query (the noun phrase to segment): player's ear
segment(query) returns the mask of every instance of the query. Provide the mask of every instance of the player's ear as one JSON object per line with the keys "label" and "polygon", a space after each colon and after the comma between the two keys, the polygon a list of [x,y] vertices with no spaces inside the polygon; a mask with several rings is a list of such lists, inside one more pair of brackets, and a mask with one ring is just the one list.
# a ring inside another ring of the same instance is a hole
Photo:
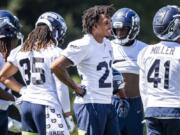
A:
{"label": "player's ear", "polygon": [[96,22],[92,27],[92,31],[96,30],[97,26]]}
{"label": "player's ear", "polygon": [[96,28],[97,28],[97,23],[95,23],[93,27]]}
{"label": "player's ear", "polygon": [[97,24],[95,23],[94,27],[97,28]]}

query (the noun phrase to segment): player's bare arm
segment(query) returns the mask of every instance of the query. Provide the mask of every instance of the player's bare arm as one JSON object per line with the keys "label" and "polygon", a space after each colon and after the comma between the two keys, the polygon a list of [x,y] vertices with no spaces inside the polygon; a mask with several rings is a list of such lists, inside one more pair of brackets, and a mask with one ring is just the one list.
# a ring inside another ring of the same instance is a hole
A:
{"label": "player's bare arm", "polygon": [[62,56],[58,58],[52,63],[51,68],[51,69],[55,74],[58,78],[59,79],[68,86],[74,90],[75,90],[78,94],[81,88],[80,87],[80,86],[77,85],[71,78],[67,70],[67,68],[73,64],[72,61],[71,61],[67,58],[63,56]]}
{"label": "player's bare arm", "polygon": [[9,88],[16,92],[19,92],[20,90],[23,86],[17,82],[14,78],[10,77],[11,76],[15,74],[18,70],[17,67],[16,67],[12,64],[8,62],[3,66],[3,67],[1,71],[0,72],[0,81]]}
{"label": "player's bare arm", "polygon": [[6,63],[3,67],[0,72],[0,81],[2,81],[7,78],[15,74],[18,70],[14,65],[8,62],[6,62]]}

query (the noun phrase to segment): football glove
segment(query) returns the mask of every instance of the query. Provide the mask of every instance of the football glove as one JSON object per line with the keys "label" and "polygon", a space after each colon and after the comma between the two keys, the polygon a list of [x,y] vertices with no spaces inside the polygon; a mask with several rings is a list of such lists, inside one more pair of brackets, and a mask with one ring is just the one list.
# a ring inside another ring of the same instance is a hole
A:
{"label": "football glove", "polygon": [[121,98],[117,96],[113,96],[112,99],[112,103],[114,106],[116,110],[118,116],[122,118],[123,118],[127,117],[130,107],[129,102],[125,99],[121,99]]}
{"label": "football glove", "polygon": [[121,73],[117,70],[113,68],[113,94],[117,93],[118,91],[124,88],[125,84],[124,79]]}
{"label": "football glove", "polygon": [[22,126],[21,122],[18,121],[9,117],[8,118],[8,131],[16,133],[21,133],[22,127]]}
{"label": "football glove", "polygon": [[77,96],[83,97],[86,93],[86,86],[82,85],[79,87],[81,87],[80,92],[76,92],[75,90],[76,97]]}
{"label": "football glove", "polygon": [[75,127],[75,126],[72,116],[71,115],[67,117],[65,117],[68,128],[70,133],[72,133],[74,131]]}

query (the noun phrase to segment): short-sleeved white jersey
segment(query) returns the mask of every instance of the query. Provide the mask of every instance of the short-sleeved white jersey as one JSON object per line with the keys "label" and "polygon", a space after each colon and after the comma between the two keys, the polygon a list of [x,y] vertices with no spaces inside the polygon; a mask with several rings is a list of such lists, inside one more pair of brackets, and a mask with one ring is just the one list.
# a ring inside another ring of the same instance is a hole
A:
{"label": "short-sleeved white jersey", "polygon": [[17,66],[23,78],[23,79],[27,86],[27,91],[25,95],[23,95],[23,99],[24,101],[28,101],[34,103],[52,106],[59,104],[59,102],[57,96],[56,87],[54,77],[51,71],[50,66],[54,59],[60,56],[61,49],[57,47],[52,46],[45,49],[41,49],[40,51],[33,51],[23,52],[18,50],[21,48],[16,48],[15,50],[11,51],[10,55],[7,60],[16,66]]}
{"label": "short-sleeved white jersey", "polygon": [[62,108],[62,109],[64,113],[72,111],[71,110],[70,105],[70,101],[69,90],[67,86],[68,85],[66,85],[63,83],[54,75],[55,80],[56,84],[56,87],[58,99]]}
{"label": "short-sleeved white jersey", "polygon": [[142,50],[138,56],[138,61],[137,61],[140,68],[140,89],[141,97],[142,97],[145,108],[150,107],[169,107],[180,108],[180,89],[179,85],[180,79],[180,44],[175,42],[173,42],[161,41],[160,43],[146,47]]}
{"label": "short-sleeved white jersey", "polygon": [[[0,69],[2,69],[2,68],[5,63],[5,61],[1,53],[0,54]],[[3,91],[5,88],[5,84],[4,86],[1,82],[0,85],[0,87]]]}
{"label": "short-sleeved white jersey", "polygon": [[112,70],[111,66],[112,60],[112,49],[110,41],[108,39],[104,38],[102,43],[98,43],[93,37],[92,35],[88,34],[82,38],[69,43],[68,47],[62,52],[62,56],[63,55],[69,59],[77,66],[78,72],[81,77],[81,84],[86,86],[87,91],[86,95],[82,98],[80,97],[76,97],[75,102],[76,103],[98,103],[107,104],[111,103],[111,98],[113,89],[112,80]]}
{"label": "short-sleeved white jersey", "polygon": [[130,73],[139,74],[139,68],[137,64],[137,57],[139,53],[147,44],[145,44],[145,43],[138,40],[134,40],[136,41],[130,46],[123,46],[115,43],[113,39],[112,41],[113,55],[114,58],[113,67],[122,73]]}
{"label": "short-sleeved white jersey", "polygon": [[[0,110],[7,110],[9,106],[11,103],[12,102],[8,101],[0,99]],[[0,68],[1,70],[4,64],[5,64],[5,60],[0,52]],[[0,83],[0,88],[1,90],[5,90],[6,88],[6,86],[4,84]]]}

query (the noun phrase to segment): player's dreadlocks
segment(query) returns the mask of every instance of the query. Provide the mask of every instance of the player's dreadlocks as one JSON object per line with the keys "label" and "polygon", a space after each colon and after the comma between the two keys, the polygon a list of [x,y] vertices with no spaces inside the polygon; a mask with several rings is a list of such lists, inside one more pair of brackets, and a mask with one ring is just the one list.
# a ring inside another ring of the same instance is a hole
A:
{"label": "player's dreadlocks", "polygon": [[51,31],[49,29],[47,25],[43,24],[39,25],[34,29],[34,30],[30,32],[27,38],[24,43],[23,48],[22,46],[21,51],[30,51],[34,50],[38,51],[42,48],[46,48],[51,45],[54,44],[55,44],[55,42],[51,35]]}
{"label": "player's dreadlocks", "polygon": [[82,23],[83,31],[86,33],[90,33],[92,32],[92,28],[95,24],[96,23],[97,23],[99,19],[101,14],[104,14],[106,16],[111,16],[114,10],[113,6],[111,5],[97,5],[95,6],[90,8],[84,11],[84,15],[82,17]]}
{"label": "player's dreadlocks", "polygon": [[5,38],[0,38],[0,52],[3,56],[5,59],[6,60],[11,50],[12,49],[16,47],[16,38],[8,37],[3,37]]}

